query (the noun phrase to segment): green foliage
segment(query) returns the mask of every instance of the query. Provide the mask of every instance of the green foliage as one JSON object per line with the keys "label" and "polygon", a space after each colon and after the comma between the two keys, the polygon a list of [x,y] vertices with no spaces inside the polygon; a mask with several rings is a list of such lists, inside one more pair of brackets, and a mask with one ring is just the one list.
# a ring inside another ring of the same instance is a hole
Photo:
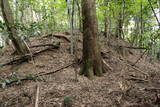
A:
{"label": "green foliage", "polygon": [[7,84],[9,84],[13,81],[17,81],[17,85],[18,84],[21,82],[19,78],[17,76],[16,72],[12,72],[10,77],[4,78],[0,78],[0,88],[5,88]]}
{"label": "green foliage", "polygon": [[[108,18],[111,24],[110,32],[113,34],[115,33],[117,25],[117,22],[120,16],[120,14],[123,10],[124,17],[123,24],[123,28],[127,28],[129,30],[123,29],[124,35],[125,33],[124,39],[134,42],[135,45],[138,46],[148,47],[148,41],[153,41],[154,37],[159,34],[157,28],[155,30],[155,25],[157,25],[157,23],[152,11],[152,10],[148,2],[148,0],[96,0],[98,25],[99,29],[99,30],[104,31],[104,24],[105,18]],[[69,22],[70,14],[69,16],[68,11],[72,6],[72,0],[71,1],[70,3],[67,3],[66,0],[13,0],[15,1],[10,1],[14,15],[15,20],[16,20],[14,25],[18,31],[18,35],[24,39],[33,36],[38,35],[41,33],[46,33],[63,30],[70,29],[70,20]],[[81,9],[81,0],[75,0],[75,15],[74,19],[75,27],[78,28],[79,24],[79,19],[81,19],[78,15],[78,5],[79,5]],[[0,24],[0,30],[6,38],[9,34],[6,31],[6,24],[1,21]],[[158,5],[157,0],[150,0],[152,5],[154,9],[157,9]],[[155,42],[156,40],[156,45],[153,46],[158,46],[159,43],[160,45],[159,37],[154,40]],[[143,29],[142,35],[141,33],[140,35],[141,22],[140,22],[142,19]],[[137,19],[139,22],[139,28],[137,28],[136,23]],[[141,7],[142,5],[142,9],[141,11]],[[132,29],[131,31],[131,27],[132,25]]]}

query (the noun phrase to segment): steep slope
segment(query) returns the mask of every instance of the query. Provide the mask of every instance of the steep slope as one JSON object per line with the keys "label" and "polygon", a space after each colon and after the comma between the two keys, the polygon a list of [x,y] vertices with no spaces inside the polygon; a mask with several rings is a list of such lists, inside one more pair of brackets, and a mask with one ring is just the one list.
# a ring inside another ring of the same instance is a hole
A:
{"label": "steep slope", "polygon": [[[106,38],[100,37],[101,50],[102,56],[105,62],[108,69],[103,77],[95,77],[94,80],[89,80],[85,77],[78,75],[78,81],[75,81],[75,71],[80,71],[80,66],[76,64],[65,68],[56,73],[52,73],[48,75],[44,75],[34,79],[35,80],[29,80],[23,81],[18,84],[14,83],[5,87],[0,89],[0,107],[20,107],[24,106],[29,107],[33,106],[35,102],[36,88],[38,83],[40,88],[39,99],[39,107],[60,107],[66,100],[66,98],[71,99],[67,102],[69,103],[71,102],[73,107],[122,107],[150,107],[154,106],[156,107],[160,106],[160,71],[159,73],[160,65],[156,62],[150,63],[148,57],[144,54],[142,58],[140,58],[143,53],[138,49],[132,49],[127,47],[131,47],[130,44],[122,40],[118,40],[113,38],[109,38],[110,44]],[[43,35],[39,37],[34,37],[30,38],[32,45],[39,44],[46,44],[51,42],[56,41],[60,42],[60,49],[52,49],[44,52],[36,56],[33,61],[25,62],[18,65],[13,65],[5,66],[0,68],[0,74],[2,78],[11,76],[11,72],[16,72],[17,78],[22,78],[28,75],[41,74],[55,71],[60,68],[64,67],[69,64],[72,64],[76,57],[69,54],[69,41],[63,38],[58,38],[51,35],[49,36]],[[77,52],[77,56],[81,59],[82,43],[82,39],[80,34],[79,39]],[[3,63],[13,59],[13,55],[9,57],[6,55],[0,58],[1,59],[6,59],[0,63]],[[62,32],[58,35],[62,35],[68,38],[71,36],[66,35]],[[36,48],[33,52],[43,48]]]}

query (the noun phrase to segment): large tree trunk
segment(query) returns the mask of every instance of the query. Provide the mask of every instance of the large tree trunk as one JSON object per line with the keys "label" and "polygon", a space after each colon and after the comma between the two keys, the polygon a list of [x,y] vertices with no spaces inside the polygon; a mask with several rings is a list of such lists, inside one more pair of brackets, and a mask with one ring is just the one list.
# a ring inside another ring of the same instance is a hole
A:
{"label": "large tree trunk", "polygon": [[103,75],[102,68],[102,62],[100,53],[99,48],[97,42],[97,34],[98,30],[97,26],[96,13],[95,0],[82,0],[82,6],[83,28],[83,61],[82,65],[81,74],[83,74],[89,78],[89,79],[93,79],[94,75],[98,76],[102,76]]}
{"label": "large tree trunk", "polygon": [[18,54],[25,54],[29,52],[28,48],[25,42],[18,37],[17,34],[16,29],[14,25],[14,20],[13,16],[8,0],[1,0],[1,7],[4,20],[7,25],[7,28],[9,33],[9,37],[11,40],[14,46],[14,47],[16,50]]}

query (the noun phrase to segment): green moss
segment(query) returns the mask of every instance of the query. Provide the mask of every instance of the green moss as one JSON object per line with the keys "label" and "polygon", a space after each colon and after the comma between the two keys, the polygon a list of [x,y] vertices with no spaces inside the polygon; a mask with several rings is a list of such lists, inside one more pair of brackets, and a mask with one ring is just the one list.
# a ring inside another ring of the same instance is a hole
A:
{"label": "green moss", "polygon": [[83,63],[83,64],[81,68],[80,74],[83,75],[84,75],[90,79],[93,79],[94,75],[92,62],[88,60],[85,60]]}
{"label": "green moss", "polygon": [[102,66],[100,65],[96,66],[96,67],[94,72],[96,76],[103,76]]}

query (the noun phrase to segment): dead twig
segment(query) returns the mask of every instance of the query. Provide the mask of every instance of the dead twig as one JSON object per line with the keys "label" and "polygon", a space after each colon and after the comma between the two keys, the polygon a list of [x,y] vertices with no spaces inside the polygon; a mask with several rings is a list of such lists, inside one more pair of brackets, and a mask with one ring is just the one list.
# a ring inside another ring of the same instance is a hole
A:
{"label": "dead twig", "polygon": [[103,58],[102,61],[105,68],[111,71],[113,71],[112,67],[109,66],[111,65],[107,64],[107,63]]}
{"label": "dead twig", "polygon": [[137,62],[136,60],[134,64],[131,65],[134,66],[139,62],[142,57],[143,59],[143,57],[147,51],[146,49],[142,54],[137,60]]}
{"label": "dead twig", "polygon": [[35,103],[35,107],[38,107],[39,99],[39,93],[40,91],[39,84],[37,84],[36,97]]}
{"label": "dead twig", "polygon": [[148,77],[149,77],[149,74],[142,70],[126,62],[125,61],[114,57],[115,59],[123,63],[137,71],[138,71],[144,74]]}

